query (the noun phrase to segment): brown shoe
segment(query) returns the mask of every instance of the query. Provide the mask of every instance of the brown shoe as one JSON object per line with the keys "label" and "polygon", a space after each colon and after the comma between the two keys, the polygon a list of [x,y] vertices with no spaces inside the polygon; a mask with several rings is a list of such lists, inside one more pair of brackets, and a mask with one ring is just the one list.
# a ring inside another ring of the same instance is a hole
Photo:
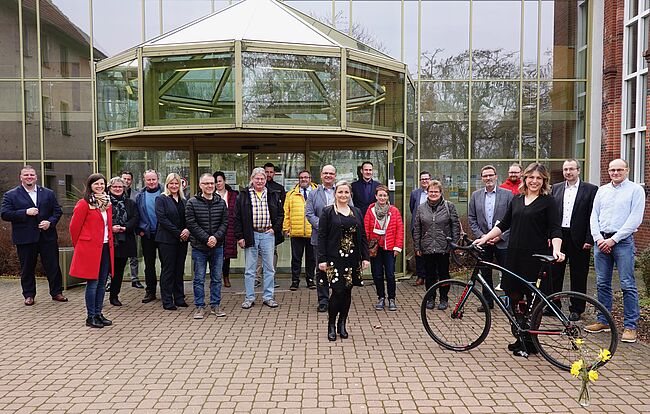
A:
{"label": "brown shoe", "polygon": [[584,331],[591,333],[608,332],[611,330],[609,326],[610,325],[603,324],[599,322],[596,322],[591,324],[584,327]]}
{"label": "brown shoe", "polygon": [[637,331],[633,329],[625,328],[621,339],[622,342],[631,343],[635,343],[637,340]]}
{"label": "brown shoe", "polygon": [[229,276],[224,276],[223,279],[223,283],[224,287],[231,287],[231,283],[229,279]]}
{"label": "brown shoe", "polygon": [[30,306],[34,305],[34,298],[32,297],[26,297],[24,301],[24,303],[26,306]]}
{"label": "brown shoe", "polygon": [[61,293],[58,294],[52,297],[52,300],[60,302],[68,302],[68,298],[67,298]]}
{"label": "brown shoe", "polygon": [[419,278],[416,279],[415,285],[419,286],[424,285],[424,280],[425,279],[417,277]]}

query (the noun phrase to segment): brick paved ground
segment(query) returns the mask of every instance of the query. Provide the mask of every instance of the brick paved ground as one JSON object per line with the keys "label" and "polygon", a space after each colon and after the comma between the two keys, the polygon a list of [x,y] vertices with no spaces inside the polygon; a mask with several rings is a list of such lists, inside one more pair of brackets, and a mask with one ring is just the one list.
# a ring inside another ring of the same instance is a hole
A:
{"label": "brick paved ground", "polygon": [[18,279],[4,279],[0,281],[0,412],[147,412],[191,412],[418,413],[547,412],[561,413],[600,412],[650,412],[650,346],[643,344],[621,344],[614,360],[601,371],[601,378],[592,389],[592,404],[587,412],[575,403],[578,381],[552,367],[540,357],[514,358],[504,348],[510,340],[501,314],[485,343],[469,353],[443,351],[425,335],[417,313],[423,291],[409,282],[398,283],[398,312],[375,312],[372,307],[375,300],[374,287],[355,288],[349,325],[350,339],[331,343],[326,340],[326,314],[317,314],[315,292],[303,288],[296,292],[288,292],[286,278],[276,296],[281,305],[277,310],[257,305],[250,311],[241,310],[241,280],[225,291],[223,305],[229,316],[193,321],[191,307],[176,312],[162,311],[160,300],[149,304],[140,303],[143,292],[124,284],[121,309],[106,305],[105,314],[114,320],[115,326],[97,330],[84,327],[85,312],[82,286],[66,291],[70,303],[54,303],[48,297],[46,284],[40,283],[35,307],[23,306]]}

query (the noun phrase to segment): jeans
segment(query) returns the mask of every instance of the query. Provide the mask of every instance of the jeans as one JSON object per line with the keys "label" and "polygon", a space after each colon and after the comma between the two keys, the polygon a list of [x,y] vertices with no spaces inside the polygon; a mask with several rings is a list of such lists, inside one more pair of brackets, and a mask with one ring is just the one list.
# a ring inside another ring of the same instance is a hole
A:
{"label": "jeans", "polygon": [[275,238],[274,233],[264,233],[254,232],[254,241],[253,246],[245,248],[245,273],[244,277],[246,294],[246,300],[255,301],[255,296],[254,287],[256,272],[258,254],[261,255],[263,270],[263,300],[269,300],[274,298],[275,270],[273,263],[274,258]]}
{"label": "jeans", "polygon": [[[635,248],[633,235],[614,245],[610,254],[603,253],[596,245],[594,248],[594,262],[597,279],[597,285],[598,301],[602,303],[611,313],[613,296],[612,285],[613,267],[615,262],[619,272],[620,284],[623,294],[624,328],[636,330],[640,314],[638,295],[636,283],[634,275],[634,258]],[[606,323],[605,319],[599,315],[598,321],[602,323]]]}
{"label": "jeans", "polygon": [[388,299],[395,299],[396,292],[395,271],[395,258],[393,250],[385,250],[379,246],[377,253],[377,257],[371,258],[371,270],[378,298],[385,298],[384,279],[384,274],[388,292]]}
{"label": "jeans", "polygon": [[206,251],[192,248],[192,257],[194,264],[194,273],[193,284],[194,302],[196,307],[201,308],[205,307],[204,290],[206,271],[208,263],[210,267],[210,307],[219,306],[221,301],[222,276],[223,260],[224,256],[223,249],[223,245]]}
{"label": "jeans", "polygon": [[85,299],[88,317],[97,316],[101,314],[102,312],[107,279],[111,268],[110,261],[110,249],[108,243],[104,243],[100,263],[98,278],[97,280],[88,280],[86,286],[85,295]]}

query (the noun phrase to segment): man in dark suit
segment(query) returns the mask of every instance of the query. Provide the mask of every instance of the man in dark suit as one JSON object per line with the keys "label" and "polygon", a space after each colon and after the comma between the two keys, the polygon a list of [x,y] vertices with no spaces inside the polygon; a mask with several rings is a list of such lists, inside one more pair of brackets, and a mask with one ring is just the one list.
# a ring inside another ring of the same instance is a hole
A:
{"label": "man in dark suit", "polygon": [[[474,191],[471,196],[468,211],[468,219],[469,225],[475,238],[479,238],[490,231],[504,216],[513,197],[512,192],[497,186],[498,179],[495,167],[491,165],[486,165],[481,170],[481,178],[485,187]],[[509,231],[507,231],[483,245],[484,252],[482,256],[483,260],[490,261],[495,259],[499,265],[504,266],[506,262]],[[491,268],[484,268],[481,273],[491,289],[494,289]],[[494,307],[492,296],[484,292],[484,296],[490,308]],[[481,306],[478,311],[484,311]]]}
{"label": "man in dark suit", "polygon": [[[570,265],[570,290],[579,292],[586,293],[590,254],[594,242],[590,227],[590,216],[598,187],[594,185],[580,180],[580,165],[576,159],[567,159],[563,164],[563,174],[565,181],[552,185],[552,191],[562,222],[562,251],[566,256],[566,260],[557,264],[552,275],[551,293],[563,291],[564,276],[567,260]],[[585,309],[585,301],[571,301],[569,320],[576,321],[580,319],[580,315]]]}
{"label": "man in dark suit", "polygon": [[360,209],[364,217],[369,206],[371,204],[375,201],[375,192],[376,188],[380,183],[377,181],[373,180],[373,164],[369,161],[364,161],[361,166],[362,179],[352,183],[352,193],[354,206]]}
{"label": "man in dark suit", "polygon": [[[410,228],[412,236],[415,222],[416,211],[420,204],[426,202],[427,198],[427,189],[431,179],[431,174],[427,171],[423,171],[420,173],[419,188],[412,191],[410,195],[409,207],[411,212],[411,224]],[[421,256],[415,256],[416,268],[416,285],[423,285],[426,275],[424,258]]]}
{"label": "man in dark suit", "polygon": [[53,300],[66,303],[68,299],[62,295],[62,274],[59,266],[58,243],[58,236],[55,228],[62,214],[62,210],[52,190],[36,185],[37,175],[33,167],[27,165],[21,170],[20,177],[21,184],[4,195],[0,212],[2,219],[12,223],[12,241],[16,246],[21,268],[21,283],[25,305],[30,306],[34,304],[36,289],[35,270],[39,253],[49,284],[50,294]]}

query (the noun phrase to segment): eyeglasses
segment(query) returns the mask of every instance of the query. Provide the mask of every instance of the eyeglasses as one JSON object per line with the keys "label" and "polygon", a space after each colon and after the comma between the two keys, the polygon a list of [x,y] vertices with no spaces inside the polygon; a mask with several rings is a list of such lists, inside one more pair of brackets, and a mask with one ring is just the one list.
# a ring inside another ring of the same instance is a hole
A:
{"label": "eyeglasses", "polygon": [[212,186],[216,184],[213,182],[202,182],[200,183],[201,185]]}
{"label": "eyeglasses", "polygon": [[298,178],[300,179],[310,179],[310,176],[302,176],[300,177]]}
{"label": "eyeglasses", "polygon": [[609,173],[614,173],[623,172],[627,169],[623,168],[613,168],[608,170]]}
{"label": "eyeglasses", "polygon": [[430,178],[421,178],[420,181],[430,181]]}
{"label": "eyeglasses", "polygon": [[512,175],[516,174],[520,174],[522,172],[518,171],[509,171],[508,174]]}
{"label": "eyeglasses", "polygon": [[483,177],[481,178],[491,178],[495,176],[495,174],[486,174],[481,176]]}

